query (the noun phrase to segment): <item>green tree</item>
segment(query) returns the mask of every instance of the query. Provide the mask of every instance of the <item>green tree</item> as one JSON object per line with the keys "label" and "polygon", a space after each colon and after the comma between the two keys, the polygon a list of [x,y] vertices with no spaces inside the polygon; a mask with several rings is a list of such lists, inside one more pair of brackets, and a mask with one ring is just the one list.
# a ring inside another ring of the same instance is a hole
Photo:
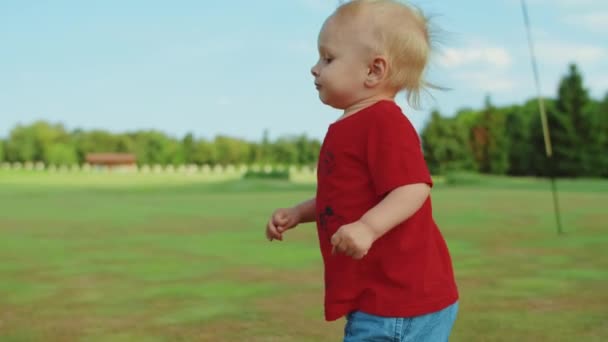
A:
{"label": "green tree", "polygon": [[533,151],[531,158],[533,174],[539,176],[545,176],[568,177],[577,175],[579,170],[580,165],[576,162],[576,150],[572,148],[571,143],[575,138],[576,133],[569,116],[557,110],[555,100],[546,99],[545,103],[550,140],[551,140],[552,154],[551,159],[547,158],[542,123],[540,115],[534,115],[531,125],[531,143]]}
{"label": "green tree", "polygon": [[54,143],[69,143],[70,138],[69,135],[61,124],[50,124],[44,121],[38,121],[26,126],[21,125],[17,125],[10,133],[6,146],[6,159],[12,162],[32,162],[39,161],[48,162],[48,148]]}
{"label": "green tree", "polygon": [[79,162],[77,153],[76,149],[72,145],[64,143],[55,143],[48,146],[46,155],[46,163],[53,165],[73,165]]}
{"label": "green tree", "polygon": [[589,149],[590,175],[595,176],[608,177],[608,94],[607,92],[602,102],[597,102],[593,108],[592,113],[590,134],[593,138],[592,144]]}
{"label": "green tree", "polygon": [[220,135],[215,138],[214,142],[217,153],[217,162],[223,165],[243,163],[248,159],[249,153],[249,144],[243,140],[233,138],[225,136]]}
{"label": "green tree", "polygon": [[297,152],[297,165],[312,165],[316,164],[320,150],[320,142],[315,139],[310,139],[305,135],[301,135],[296,137],[294,142]]}
{"label": "green tree", "polygon": [[443,118],[438,111],[432,111],[430,120],[425,126],[421,134],[422,144],[424,155],[430,170],[434,174],[444,174],[447,172],[459,170],[466,170],[472,168],[472,161],[467,144],[467,129],[463,121],[453,118]]}
{"label": "green tree", "polygon": [[215,165],[218,159],[216,150],[214,144],[202,139],[195,142],[193,146],[191,158],[192,158],[192,162],[198,165],[208,164],[209,165]]}
{"label": "green tree", "polygon": [[259,147],[259,151],[258,162],[263,163],[268,163],[273,161],[272,153],[271,148],[271,143],[269,139],[269,133],[268,129],[264,129],[263,135],[261,143]]}
{"label": "green tree", "polygon": [[4,149],[5,141],[0,139],[0,162],[1,164],[4,160]]}
{"label": "green tree", "polygon": [[457,112],[454,118],[457,123],[457,127],[461,129],[466,138],[466,141],[464,145],[467,156],[468,161],[465,170],[470,171],[479,171],[479,168],[475,160],[475,156],[474,149],[475,146],[472,132],[474,128],[478,123],[480,119],[481,113],[477,111],[470,108],[464,108]]}
{"label": "green tree", "polygon": [[183,157],[185,161],[185,162],[189,164],[193,162],[193,155],[194,151],[195,141],[194,137],[192,133],[187,133],[182,140],[182,145]]}
{"label": "green tree", "polygon": [[470,140],[476,163],[479,171],[483,173],[504,174],[508,169],[508,143],[505,132],[505,114],[500,112],[497,108],[493,106],[489,97],[487,97],[485,107],[479,116],[477,122],[473,127],[470,133]]}
{"label": "green tree", "polygon": [[555,106],[554,120],[561,122],[555,126],[559,129],[556,132],[556,160],[559,164],[563,175],[574,176],[581,176],[588,173],[590,166],[591,151],[588,147],[592,145],[592,138],[590,135],[590,118],[589,109],[590,99],[587,91],[583,86],[583,79],[575,64],[571,64],[567,75],[561,79],[558,89],[558,95]]}
{"label": "green tree", "polygon": [[171,138],[168,142],[164,152],[164,164],[171,164],[176,166],[186,164],[186,159],[183,144],[179,141]]}
{"label": "green tree", "polygon": [[115,147],[113,151],[120,153],[134,153],[135,149],[135,147],[134,140],[130,134],[118,134],[115,139]]}
{"label": "green tree", "polygon": [[178,142],[159,131],[153,130],[149,131],[140,131],[135,133],[133,137],[134,139],[135,152],[139,164],[158,164],[162,165],[173,164],[176,158],[174,154],[179,151],[175,145],[180,145]]}
{"label": "green tree", "polygon": [[582,78],[575,65],[571,65],[568,74],[563,77],[558,88],[558,98],[554,101],[546,101],[547,120],[552,148],[552,157],[549,161],[544,159],[545,151],[542,126],[540,118],[534,118],[531,129],[532,141],[535,154],[534,168],[536,174],[551,175],[562,177],[576,177],[589,174],[591,168],[589,147],[591,139],[589,131],[590,121],[587,112],[589,108],[589,98],[587,92],[582,85]]}
{"label": "green tree", "polygon": [[261,153],[261,144],[256,142],[252,142],[250,143],[249,144],[249,153],[248,157],[246,161],[247,164],[258,164],[262,162]]}
{"label": "green tree", "polygon": [[531,153],[533,152],[531,146],[531,123],[532,117],[538,115],[538,105],[536,100],[532,100],[521,106],[511,106],[505,110],[505,127],[508,144],[508,161],[509,168],[507,172],[508,174],[517,176],[530,175],[533,173],[531,163]]}
{"label": "green tree", "polygon": [[295,142],[295,138],[284,137],[280,137],[273,145],[272,154],[273,158],[273,162],[277,163],[295,165],[298,161],[298,149]]}

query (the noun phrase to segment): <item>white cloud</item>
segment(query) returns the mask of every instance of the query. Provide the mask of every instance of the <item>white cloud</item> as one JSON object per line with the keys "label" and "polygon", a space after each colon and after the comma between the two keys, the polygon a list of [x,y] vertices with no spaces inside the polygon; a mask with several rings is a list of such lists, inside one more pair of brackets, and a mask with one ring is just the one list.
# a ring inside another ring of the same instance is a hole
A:
{"label": "white cloud", "polygon": [[608,11],[599,11],[597,12],[591,12],[583,14],[570,15],[565,18],[565,22],[574,26],[581,27],[589,30],[595,32],[605,34],[608,30]]}
{"label": "white cloud", "polygon": [[[592,32],[604,34],[608,31],[608,1],[592,0],[528,0],[528,5],[533,5],[557,7],[561,17],[560,19],[569,25],[590,30]],[[512,2],[520,2],[520,0],[508,0]]]}
{"label": "white cloud", "polygon": [[472,87],[478,90],[482,90],[488,92],[499,92],[510,91],[514,89],[516,82],[509,76],[499,73],[489,71],[472,71],[468,72],[459,72],[454,74],[453,77],[460,82],[462,82],[464,86]]}
{"label": "white cloud", "polygon": [[516,82],[511,78],[512,73],[513,57],[506,47],[486,42],[482,40],[476,39],[466,43],[463,47],[442,49],[437,57],[437,63],[441,68],[449,69],[444,73],[453,80],[465,87],[478,91],[498,93],[514,90]]}
{"label": "white cloud", "polygon": [[561,6],[566,7],[573,7],[580,8],[584,6],[588,6],[595,7],[601,6],[601,5],[600,1],[596,0],[553,0],[549,1],[545,0],[546,2],[551,3],[556,3]]}
{"label": "white cloud", "polygon": [[477,65],[482,64],[486,66],[490,66],[500,68],[506,68],[512,65],[512,59],[510,54],[505,48],[489,46],[470,46],[472,47],[460,48],[446,48],[438,59],[438,63],[442,66],[448,68],[457,68],[469,65]]}
{"label": "white cloud", "polygon": [[580,64],[593,63],[597,62],[608,56],[608,48],[579,43],[556,42],[542,42],[538,44],[536,49],[539,57],[539,63],[549,63],[562,66],[573,62]]}
{"label": "white cloud", "polygon": [[[570,8],[574,7],[575,8],[580,9],[584,7],[601,8],[607,8],[606,4],[601,3],[601,1],[597,0],[528,0],[527,3],[531,5],[549,5],[553,6],[557,5],[557,6],[566,8]],[[510,0],[511,2],[515,2],[520,3],[520,0]]]}

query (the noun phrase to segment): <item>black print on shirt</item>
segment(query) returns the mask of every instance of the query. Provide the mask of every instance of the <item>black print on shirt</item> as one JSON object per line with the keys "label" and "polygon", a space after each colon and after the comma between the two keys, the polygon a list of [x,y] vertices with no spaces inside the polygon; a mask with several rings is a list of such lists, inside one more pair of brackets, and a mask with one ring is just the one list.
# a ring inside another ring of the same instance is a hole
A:
{"label": "black print on shirt", "polygon": [[323,212],[319,215],[319,220],[321,229],[325,232],[327,232],[328,219],[332,217],[333,215],[333,210],[331,207],[327,206]]}
{"label": "black print on shirt", "polygon": [[[326,206],[325,208],[319,215],[320,229],[326,234],[328,233],[329,227],[333,227],[334,231],[340,227],[344,224],[344,219],[340,216],[335,214],[334,210],[330,206]],[[329,235],[327,238],[330,239]]]}
{"label": "black print on shirt", "polygon": [[321,158],[321,170],[324,175],[330,175],[333,171],[335,167],[335,159],[334,155],[331,151],[327,151],[325,152],[324,152]]}

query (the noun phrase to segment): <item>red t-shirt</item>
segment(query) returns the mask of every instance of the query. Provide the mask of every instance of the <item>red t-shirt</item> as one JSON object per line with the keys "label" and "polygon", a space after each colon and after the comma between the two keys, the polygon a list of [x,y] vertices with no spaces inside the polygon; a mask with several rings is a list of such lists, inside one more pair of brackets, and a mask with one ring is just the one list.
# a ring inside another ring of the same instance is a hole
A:
{"label": "red t-shirt", "polygon": [[411,317],[438,311],[456,302],[458,297],[450,256],[445,242],[433,218],[430,197],[415,214],[377,240],[363,259],[356,260],[342,254],[331,255],[331,237],[341,226],[358,220],[395,188],[408,184],[423,183],[432,184],[416,131],[397,105],[391,101],[381,101],[330,125],[322,146],[318,165],[316,207],[318,235],[325,268],[325,319],[329,321],[335,320],[354,310],[360,310],[375,315],[391,317]]}

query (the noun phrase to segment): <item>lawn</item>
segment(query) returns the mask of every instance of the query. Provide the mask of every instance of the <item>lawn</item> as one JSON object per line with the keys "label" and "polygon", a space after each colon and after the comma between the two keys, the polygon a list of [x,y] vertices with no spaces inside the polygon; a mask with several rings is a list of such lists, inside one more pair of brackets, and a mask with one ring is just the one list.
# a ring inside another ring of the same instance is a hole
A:
{"label": "lawn", "polygon": [[[51,174],[29,171],[0,171],[0,341],[340,341],[343,322],[325,323],[322,318],[322,267],[314,225],[306,224],[287,235],[285,243],[264,240],[264,224],[273,208],[293,204],[314,195],[314,186],[276,181],[213,181],[180,175],[78,174]],[[607,341],[608,335],[608,180],[558,180],[565,235],[556,235],[550,186],[544,180],[464,176],[444,179],[433,190],[434,213],[451,250],[461,296],[460,311],[451,341]]]}

